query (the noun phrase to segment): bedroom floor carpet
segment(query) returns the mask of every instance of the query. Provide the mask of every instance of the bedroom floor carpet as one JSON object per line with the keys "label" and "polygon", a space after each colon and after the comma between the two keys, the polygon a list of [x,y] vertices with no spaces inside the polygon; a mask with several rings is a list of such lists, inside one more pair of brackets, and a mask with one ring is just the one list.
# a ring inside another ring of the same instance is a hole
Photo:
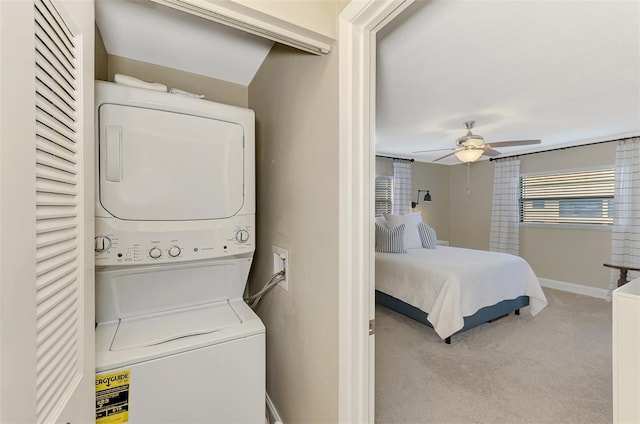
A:
{"label": "bedroom floor carpet", "polygon": [[446,345],[433,330],[382,306],[376,304],[376,363],[375,422],[380,423],[561,423],[612,423],[611,304],[600,299],[544,288],[549,305],[535,317],[530,316],[527,306],[518,317],[513,314],[492,323],[485,324],[453,337],[451,345]]}

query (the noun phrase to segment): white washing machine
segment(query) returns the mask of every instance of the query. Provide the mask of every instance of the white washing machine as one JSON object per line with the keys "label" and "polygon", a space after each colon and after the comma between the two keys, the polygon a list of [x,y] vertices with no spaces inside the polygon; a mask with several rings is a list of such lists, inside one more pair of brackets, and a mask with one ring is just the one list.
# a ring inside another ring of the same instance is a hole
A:
{"label": "white washing machine", "polygon": [[[163,266],[147,266],[101,271],[96,274],[97,305],[96,350],[96,386],[103,379],[108,379],[97,392],[97,419],[124,418],[133,423],[264,423],[265,409],[265,328],[260,320],[241,298],[244,285],[237,282],[249,271],[251,259],[225,259],[200,263]],[[119,376],[126,376],[125,384],[117,385]]]}
{"label": "white washing machine", "polygon": [[252,111],[183,96],[124,86],[106,82],[96,82],[96,91],[96,378],[96,423],[132,422],[140,423],[264,423],[265,387],[265,328],[261,321],[242,299],[255,248],[254,116]]}

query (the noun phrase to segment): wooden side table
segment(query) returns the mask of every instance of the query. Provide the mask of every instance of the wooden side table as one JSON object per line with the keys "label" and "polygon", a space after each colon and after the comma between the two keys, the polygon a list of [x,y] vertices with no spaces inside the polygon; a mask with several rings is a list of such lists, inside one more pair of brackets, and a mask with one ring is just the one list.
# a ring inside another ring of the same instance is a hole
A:
{"label": "wooden side table", "polygon": [[603,266],[617,269],[620,271],[620,275],[618,280],[617,283],[617,287],[620,287],[628,282],[627,275],[627,274],[629,270],[634,271],[640,271],[640,268],[628,266],[604,263]]}

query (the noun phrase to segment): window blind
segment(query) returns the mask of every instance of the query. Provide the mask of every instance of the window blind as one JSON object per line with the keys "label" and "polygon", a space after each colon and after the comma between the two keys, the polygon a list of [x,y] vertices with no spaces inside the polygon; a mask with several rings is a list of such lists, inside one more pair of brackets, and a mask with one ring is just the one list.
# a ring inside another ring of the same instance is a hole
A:
{"label": "window blind", "polygon": [[393,209],[393,178],[389,176],[378,176],[375,180],[375,215],[378,216],[384,213],[392,213]]}
{"label": "window blind", "polygon": [[527,223],[552,223],[589,224],[613,224],[614,169],[605,169],[531,176],[524,176],[520,178],[520,222]]}

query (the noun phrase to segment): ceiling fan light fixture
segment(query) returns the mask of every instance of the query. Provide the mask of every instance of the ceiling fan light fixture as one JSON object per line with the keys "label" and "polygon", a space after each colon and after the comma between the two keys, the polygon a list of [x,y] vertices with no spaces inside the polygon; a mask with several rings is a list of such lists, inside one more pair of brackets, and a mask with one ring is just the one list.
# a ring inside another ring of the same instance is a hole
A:
{"label": "ceiling fan light fixture", "polygon": [[454,154],[461,162],[466,163],[474,162],[480,158],[483,153],[483,149],[468,148],[467,148],[456,151]]}
{"label": "ceiling fan light fixture", "polygon": [[465,146],[473,146],[478,147],[483,145],[484,143],[484,139],[482,136],[468,133],[468,134],[457,139],[456,145],[460,147]]}

